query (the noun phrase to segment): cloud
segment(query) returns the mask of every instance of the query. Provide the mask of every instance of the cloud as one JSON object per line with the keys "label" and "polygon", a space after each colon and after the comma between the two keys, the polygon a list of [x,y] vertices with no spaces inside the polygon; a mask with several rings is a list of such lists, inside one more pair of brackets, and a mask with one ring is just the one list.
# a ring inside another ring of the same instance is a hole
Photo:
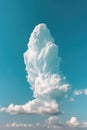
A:
{"label": "cloud", "polygon": [[9,129],[14,130],[18,130],[16,129],[20,130],[20,129],[24,130],[35,129],[33,130],[38,129],[36,130],[41,129],[41,130],[44,129],[44,125],[39,123],[32,124],[30,123],[21,123],[13,122],[11,123],[7,123],[1,126],[2,129],[6,128],[6,130],[8,129],[11,130]]}
{"label": "cloud", "polygon": [[63,122],[60,122],[58,117],[57,116],[53,116],[51,117],[46,120],[46,124],[47,128],[55,128],[61,130],[59,129],[64,130],[77,130],[81,129],[79,130],[85,129],[86,130],[87,128],[87,122],[86,121],[84,122],[79,122],[77,118],[78,117],[70,117],[72,118],[68,121],[61,123]]}
{"label": "cloud", "polygon": [[67,120],[68,125],[71,126],[78,126],[79,124],[79,123],[76,117],[72,117],[68,122]]}
{"label": "cloud", "polygon": [[18,128],[21,129],[19,128],[24,129],[22,128],[27,129],[25,128],[32,129],[38,129],[43,130],[41,129],[45,130],[43,129],[48,130],[46,129],[55,130],[86,130],[87,128],[87,122],[85,121],[86,122],[81,122],[76,118],[78,117],[74,117],[74,116],[69,119],[71,120],[64,122],[60,122],[59,117],[57,116],[52,116],[47,119],[46,120],[44,123],[39,123],[39,122],[34,124],[26,123],[16,123],[18,122],[7,123],[2,126],[2,128],[12,128],[10,129],[14,128]]}
{"label": "cloud", "polygon": [[84,94],[82,95],[87,95],[87,88],[83,89],[77,90],[74,90],[74,95],[76,96],[80,95]]}
{"label": "cloud", "polygon": [[57,128],[61,127],[61,123],[59,121],[59,117],[57,116],[52,116],[50,117],[45,121],[47,129],[48,128]]}
{"label": "cloud", "polygon": [[50,102],[43,101],[42,103],[40,100],[35,99],[31,101],[30,101],[27,103],[23,105],[17,105],[11,104],[6,108],[7,107],[1,108],[0,107],[0,111],[5,112],[12,114],[44,114],[42,115],[46,114],[51,115],[53,114],[53,115],[61,113],[58,107],[59,107],[57,103],[54,101],[50,101],[52,102],[48,101]]}
{"label": "cloud", "polygon": [[70,97],[69,101],[72,102],[74,102],[75,99],[72,97]]}
{"label": "cloud", "polygon": [[84,122],[79,122],[77,118],[78,117],[71,117],[71,118],[68,122],[67,120],[67,124],[69,127],[82,128],[86,128],[87,130],[87,122],[86,121]]}
{"label": "cloud", "polygon": [[75,101],[75,96],[83,95],[87,96],[87,88],[83,89],[78,89],[73,91],[73,96],[69,98],[70,103],[71,102]]}
{"label": "cloud", "polygon": [[33,97],[35,98],[31,101],[22,105],[16,105],[12,104],[7,107],[2,108],[1,106],[0,111],[4,111],[9,113],[12,114],[22,114],[26,113],[30,114],[34,113],[41,114],[47,114],[54,115],[59,114],[61,113],[60,108],[60,103],[67,93],[69,89],[69,84],[66,83],[65,78],[60,73],[60,67],[59,69],[61,59],[60,58],[58,55],[58,47],[55,43],[53,38],[51,35],[49,30],[45,24],[40,24],[36,26],[31,34],[28,45],[28,49],[24,54],[24,62],[26,66],[27,78],[27,80],[29,83],[33,92]]}
{"label": "cloud", "polygon": [[58,116],[53,116],[49,117],[47,120],[46,118],[45,124],[47,128],[51,128],[54,129],[55,128],[59,130],[61,129],[62,130],[66,130],[72,126],[68,125],[70,124],[70,121],[64,122],[62,122],[60,121]]}
{"label": "cloud", "polygon": [[21,128],[26,127],[33,127],[33,125],[32,124],[28,124],[20,123],[12,122],[14,123],[8,123],[3,126],[8,127],[23,127]]}

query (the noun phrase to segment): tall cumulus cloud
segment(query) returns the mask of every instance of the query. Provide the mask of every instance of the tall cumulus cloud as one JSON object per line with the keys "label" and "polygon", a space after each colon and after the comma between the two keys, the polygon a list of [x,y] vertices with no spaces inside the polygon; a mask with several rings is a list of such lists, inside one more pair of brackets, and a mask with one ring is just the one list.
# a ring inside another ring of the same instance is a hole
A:
{"label": "tall cumulus cloud", "polygon": [[49,30],[45,24],[40,24],[36,26],[31,34],[28,45],[28,49],[27,50],[24,54],[24,62],[26,66],[27,78],[27,80],[29,83],[33,92],[33,95],[34,99],[25,104],[21,105],[17,105],[11,104],[6,108],[7,107],[2,108],[1,106],[0,111],[4,111],[12,114],[27,113],[47,114],[54,115],[61,113],[60,108],[60,103],[67,93],[69,89],[69,84],[66,83],[65,79],[60,73],[60,67],[59,69],[60,63],[60,58],[58,55],[58,47],[55,43],[53,38],[51,35]]}

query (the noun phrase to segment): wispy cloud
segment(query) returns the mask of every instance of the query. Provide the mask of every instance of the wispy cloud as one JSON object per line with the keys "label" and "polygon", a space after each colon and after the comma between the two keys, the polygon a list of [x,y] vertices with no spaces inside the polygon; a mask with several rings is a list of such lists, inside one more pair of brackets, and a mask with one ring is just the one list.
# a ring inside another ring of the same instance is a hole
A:
{"label": "wispy cloud", "polygon": [[33,127],[33,125],[31,124],[20,123],[12,122],[13,123],[8,123],[3,126],[6,127],[23,127],[21,128],[26,127]]}
{"label": "wispy cloud", "polygon": [[67,84],[64,77],[60,75],[60,67],[59,69],[60,63],[60,58],[58,55],[58,47],[54,42],[54,40],[52,36],[51,35],[49,30],[45,24],[40,24],[36,26],[31,35],[29,41],[28,45],[28,49],[24,54],[24,60],[26,67],[27,75],[27,79],[30,85],[33,92],[33,97],[35,98],[31,101],[22,105],[17,105],[11,104],[7,107],[2,108],[1,106],[0,111],[4,111],[13,114],[21,114],[26,113],[30,114],[34,113],[41,114],[57,115],[61,113],[60,108],[60,103],[67,93],[69,89],[69,84]]}
{"label": "wispy cloud", "polygon": [[82,95],[82,94],[87,96],[87,88],[84,89],[74,90],[74,94],[75,96]]}
{"label": "wispy cloud", "polygon": [[72,102],[74,102],[75,99],[72,97],[70,97],[69,101]]}

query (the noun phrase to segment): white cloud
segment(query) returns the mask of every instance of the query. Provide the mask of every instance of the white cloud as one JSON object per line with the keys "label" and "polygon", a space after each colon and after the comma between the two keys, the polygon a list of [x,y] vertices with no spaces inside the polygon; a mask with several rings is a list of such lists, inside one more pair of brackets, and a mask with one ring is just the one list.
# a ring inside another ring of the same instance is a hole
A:
{"label": "white cloud", "polygon": [[69,101],[72,102],[74,101],[74,98],[72,97],[70,97]]}
{"label": "white cloud", "polygon": [[21,129],[25,128],[23,129],[27,128],[30,129],[28,128],[32,129],[35,128],[33,129],[39,128],[43,128],[45,126],[39,123],[34,124],[26,123],[21,123],[13,122],[11,123],[7,123],[1,127],[6,128],[12,128],[10,129],[15,128],[23,128]]}
{"label": "white cloud", "polygon": [[77,117],[71,117],[71,118],[68,122],[67,120],[67,124],[69,127],[82,128],[84,129],[85,127],[87,130],[87,121],[83,122],[78,121]]}
{"label": "white cloud", "polygon": [[68,90],[69,84],[63,83],[64,82],[62,78],[59,73],[60,73],[59,69],[60,57],[58,55],[58,47],[54,42],[54,40],[51,35],[49,30],[47,28],[45,24],[38,24],[40,25],[36,26],[31,35],[28,45],[28,49],[24,54],[24,60],[26,65],[26,69],[28,76],[27,75],[28,82],[29,82],[34,93],[34,97],[40,99],[46,100],[53,99],[55,100],[56,96],[58,99],[58,97],[60,98],[65,95]]}
{"label": "white cloud", "polygon": [[78,96],[79,95],[83,94],[83,90],[79,89],[81,90],[74,90],[74,95]]}
{"label": "white cloud", "polygon": [[84,91],[84,95],[87,95],[87,87]]}
{"label": "white cloud", "polygon": [[31,101],[30,101],[27,103],[23,105],[16,105],[10,104],[7,108],[3,107],[5,108],[0,108],[0,111],[4,112],[2,111],[12,114],[46,114],[50,115],[54,114],[53,115],[62,113],[60,112],[58,104],[54,101],[45,102],[47,101],[40,102],[42,101],[35,99]]}
{"label": "white cloud", "polygon": [[61,127],[60,123],[61,124],[59,121],[59,117],[57,116],[51,116],[53,117],[49,117],[46,121],[45,120],[47,128],[57,128]]}
{"label": "white cloud", "polygon": [[3,126],[8,127],[23,127],[21,128],[26,127],[33,127],[33,125],[32,124],[28,124],[20,123],[12,122],[14,123],[8,123]]}
{"label": "white cloud", "polygon": [[74,95],[76,96],[80,95],[84,94],[82,95],[87,95],[87,88],[83,89],[77,90],[74,90]]}
{"label": "white cloud", "polygon": [[58,55],[58,47],[54,42],[54,40],[51,35],[49,30],[45,24],[40,24],[36,26],[31,35],[29,41],[28,45],[28,49],[24,54],[24,60],[26,67],[27,75],[27,79],[30,85],[31,85],[31,89],[33,90],[33,95],[34,99],[25,104],[21,105],[14,105],[12,104],[7,107],[2,108],[1,106],[0,111],[4,111],[13,114],[31,113],[46,114],[50,114],[55,115],[61,113],[59,108],[60,106],[60,101],[64,98],[67,93],[67,92],[69,89],[69,83],[68,85],[65,81],[66,78],[61,76],[59,67],[60,65],[60,58]]}
{"label": "white cloud", "polygon": [[79,123],[76,117],[72,117],[68,122],[67,120],[68,125],[72,126],[76,126],[80,124]]}

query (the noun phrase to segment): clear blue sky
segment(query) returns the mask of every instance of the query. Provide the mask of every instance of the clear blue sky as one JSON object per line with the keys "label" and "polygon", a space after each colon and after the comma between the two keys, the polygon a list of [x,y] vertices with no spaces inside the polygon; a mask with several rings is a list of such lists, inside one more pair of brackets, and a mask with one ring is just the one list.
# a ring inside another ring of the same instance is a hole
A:
{"label": "clear blue sky", "polygon": [[[0,0],[0,105],[5,106],[7,106],[12,103],[17,104],[22,104],[32,99],[32,92],[29,88],[29,84],[27,83],[26,76],[23,54],[26,50],[29,37],[34,27],[35,26],[40,23],[46,23],[52,34],[55,40],[55,43],[58,44],[59,48],[59,54],[62,60],[61,63],[60,67],[63,74],[67,77],[67,81],[71,84],[72,90],[77,89],[83,89],[87,88],[87,1],[85,0],[24,0]],[[64,104],[62,109],[67,113],[69,113],[63,117],[69,119],[72,115],[74,116],[78,116],[80,120],[87,120],[87,115],[86,111],[87,107],[87,96],[82,96],[76,97],[76,98],[75,102],[70,103],[70,102]],[[19,120],[23,121],[28,120],[30,121],[31,117],[29,115],[29,117],[24,115],[22,120],[22,115],[20,118],[18,115],[14,117],[4,113],[0,113],[0,121],[3,122]],[[34,120],[36,120],[35,117],[34,115]],[[32,115],[32,119],[33,121],[33,117]],[[38,117],[38,119],[40,118],[42,117]]]}

